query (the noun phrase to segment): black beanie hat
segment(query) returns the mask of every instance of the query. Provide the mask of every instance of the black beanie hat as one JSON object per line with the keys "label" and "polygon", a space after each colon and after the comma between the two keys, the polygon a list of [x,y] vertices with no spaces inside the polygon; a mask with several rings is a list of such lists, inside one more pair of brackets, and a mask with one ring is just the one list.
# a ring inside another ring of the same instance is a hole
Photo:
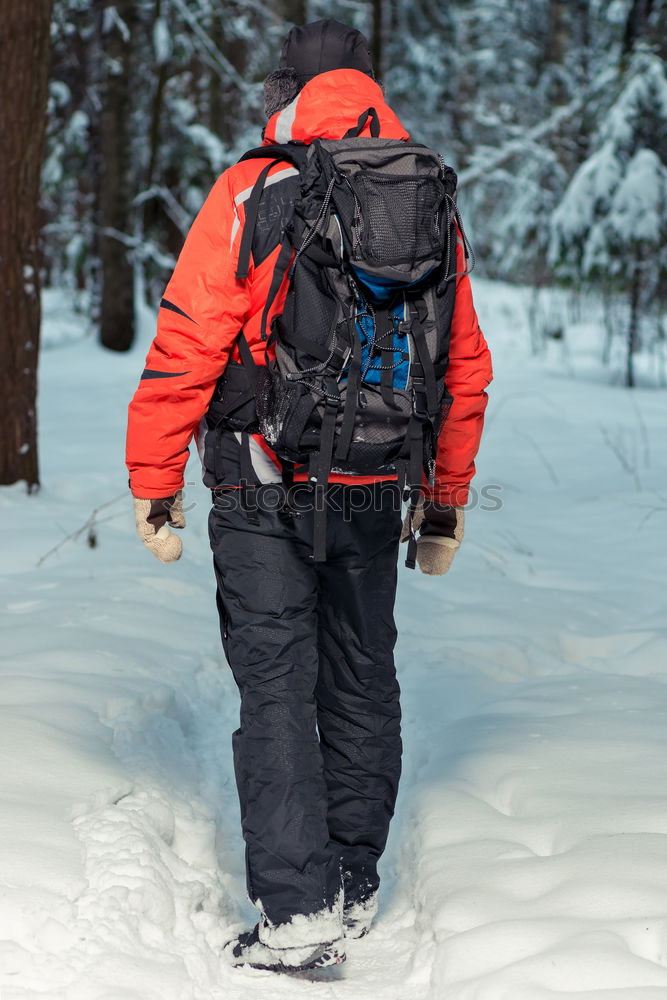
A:
{"label": "black beanie hat", "polygon": [[301,26],[294,26],[288,34],[283,46],[279,68],[292,67],[303,84],[318,74],[332,70],[346,68],[358,70],[374,78],[368,42],[364,35],[355,29],[331,19],[324,19]]}

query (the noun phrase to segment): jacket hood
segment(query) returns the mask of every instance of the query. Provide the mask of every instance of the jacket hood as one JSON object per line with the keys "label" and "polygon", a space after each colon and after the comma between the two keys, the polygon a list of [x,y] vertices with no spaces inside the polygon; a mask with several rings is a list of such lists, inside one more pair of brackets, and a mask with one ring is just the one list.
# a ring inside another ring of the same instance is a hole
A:
{"label": "jacket hood", "polygon": [[359,117],[369,106],[376,109],[380,122],[380,138],[409,140],[409,135],[396,115],[386,103],[380,86],[366,74],[354,69],[337,69],[317,75],[307,83],[288,106],[269,119],[264,134],[264,144],[283,143],[292,140],[310,143],[314,138],[341,139],[350,128],[356,126]]}

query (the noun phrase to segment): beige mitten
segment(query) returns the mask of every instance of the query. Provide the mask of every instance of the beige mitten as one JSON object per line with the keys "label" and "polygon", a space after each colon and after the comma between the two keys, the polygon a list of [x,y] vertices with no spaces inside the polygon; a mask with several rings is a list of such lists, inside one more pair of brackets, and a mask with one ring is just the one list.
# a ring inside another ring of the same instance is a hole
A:
{"label": "beige mitten", "polygon": [[171,531],[169,525],[176,528],[184,528],[186,523],[183,506],[183,495],[181,490],[174,495],[166,498],[152,499],[134,498],[134,506],[137,534],[144,544],[160,562],[165,563],[178,560],[182,553],[182,544],[180,538]]}
{"label": "beige mitten", "polygon": [[[443,575],[448,572],[464,535],[464,510],[460,507],[439,506],[431,502],[426,504],[422,502],[415,510],[413,518],[413,531],[421,531],[417,541],[416,561],[422,573],[429,575]],[[402,542],[409,538],[408,516],[406,516],[401,537]]]}
{"label": "beige mitten", "polygon": [[416,559],[421,572],[428,575],[443,575],[449,571],[457,550],[460,546],[460,542],[455,539],[437,535],[428,535],[418,537]]}

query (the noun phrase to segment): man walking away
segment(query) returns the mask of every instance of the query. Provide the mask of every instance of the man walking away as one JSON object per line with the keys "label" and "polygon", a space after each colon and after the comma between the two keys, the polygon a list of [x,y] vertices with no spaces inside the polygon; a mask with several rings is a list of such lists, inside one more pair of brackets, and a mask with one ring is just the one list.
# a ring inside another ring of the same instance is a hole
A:
{"label": "man walking away", "polygon": [[[358,32],[330,19],[290,30],[278,68],[265,82],[267,122],[261,147],[221,175],[194,223],[162,300],[157,333],[129,413],[127,457],[139,536],[161,562],[179,558],[181,542],[171,529],[185,526],[181,492],[189,442],[196,436],[212,501],[209,524],[223,647],[241,695],[240,724],[232,738],[246,855],[248,894],[260,913],[258,924],[225,947],[231,964],[281,971],[323,967],[344,960],[344,938],[367,933],[377,908],[378,862],[384,850],[398,787],[401,763],[399,690],[393,660],[398,545],[402,533],[408,542],[408,562],[435,576],[447,571],[463,536],[463,510],[478,448],[491,372],[488,348],[476,320],[467,273],[467,248],[455,201],[455,176],[437,155],[411,140],[374,80],[367,40]],[[404,490],[410,497],[409,513],[402,532],[400,505]],[[427,503],[416,502],[425,481],[430,483]]]}

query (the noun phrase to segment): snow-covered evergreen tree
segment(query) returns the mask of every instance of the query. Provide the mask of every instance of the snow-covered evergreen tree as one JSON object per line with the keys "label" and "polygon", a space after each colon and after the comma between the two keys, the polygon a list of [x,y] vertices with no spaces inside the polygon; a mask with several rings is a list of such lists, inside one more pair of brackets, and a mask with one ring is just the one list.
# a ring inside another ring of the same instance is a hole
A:
{"label": "snow-covered evergreen tree", "polygon": [[553,216],[550,257],[558,277],[572,284],[589,283],[608,293],[624,293],[628,302],[626,384],[634,384],[633,357],[638,347],[642,316],[664,306],[667,296],[667,80],[663,61],[651,52],[638,52],[632,62],[624,86],[600,127],[593,150],[574,175],[563,199]]}
{"label": "snow-covered evergreen tree", "polygon": [[[261,80],[274,66],[289,23],[334,16],[367,33],[389,101],[416,139],[437,148],[459,173],[459,204],[481,266],[486,275],[540,287],[554,283],[548,255],[552,213],[558,212],[569,181],[585,160],[593,170],[614,116],[634,115],[631,99],[619,104],[619,71],[630,81],[651,73],[638,70],[636,54],[643,43],[653,46],[645,58],[659,68],[665,44],[659,29],[664,0],[645,5],[637,0],[515,0],[447,0],[272,0],[122,0],[54,0],[53,50],[48,151],[45,172],[45,270],[48,280],[79,289],[83,304],[101,302],[100,233],[103,228],[95,208],[101,203],[100,124],[105,98],[98,10],[131,11],[131,111],[127,128],[130,151],[128,206],[112,259],[129,256],[149,302],[156,303],[193,218],[217,175],[259,140],[263,121]],[[573,247],[557,252],[559,275],[577,283],[583,275],[584,255]],[[645,156],[636,166],[645,174],[651,165]],[[642,278],[640,299],[652,295]],[[624,166],[642,145],[623,158]]]}

